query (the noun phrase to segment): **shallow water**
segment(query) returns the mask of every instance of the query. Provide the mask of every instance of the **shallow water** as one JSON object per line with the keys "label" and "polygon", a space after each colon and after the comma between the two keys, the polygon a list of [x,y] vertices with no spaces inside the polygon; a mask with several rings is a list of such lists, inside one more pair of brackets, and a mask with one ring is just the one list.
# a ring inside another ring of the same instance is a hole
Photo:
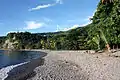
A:
{"label": "shallow water", "polygon": [[29,61],[33,59],[39,58],[43,53],[36,51],[10,51],[0,50],[0,69],[4,67],[11,66],[9,65],[14,65]]}

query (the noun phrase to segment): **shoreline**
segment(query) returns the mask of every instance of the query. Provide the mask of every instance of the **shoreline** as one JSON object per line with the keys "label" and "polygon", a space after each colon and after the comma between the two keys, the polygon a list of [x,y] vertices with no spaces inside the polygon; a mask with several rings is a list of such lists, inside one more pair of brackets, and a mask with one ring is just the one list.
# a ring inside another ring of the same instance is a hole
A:
{"label": "shoreline", "polygon": [[[119,80],[120,78],[120,68],[119,70],[120,64],[120,58],[118,57],[112,57],[108,55],[106,54],[108,53],[103,53],[97,54],[99,53],[91,54],[87,53],[84,51],[66,51],[52,51],[48,53],[48,54],[45,58],[45,64],[34,69],[34,70],[37,74],[33,77],[26,80]],[[119,51],[118,53],[120,53]]]}
{"label": "shoreline", "polygon": [[[44,61],[43,56],[44,58],[47,54],[48,53],[44,52],[39,51],[41,54],[40,58],[38,58],[31,60],[30,61],[18,64],[5,67],[0,69],[1,73],[0,76],[0,80],[14,80],[27,79],[29,77],[31,76],[29,75],[35,75],[34,69],[39,66],[43,65]],[[18,76],[20,77],[17,77]]]}
{"label": "shoreline", "polygon": [[44,59],[42,58],[38,58],[40,59],[35,59],[27,63],[14,68],[9,72],[8,73],[7,79],[6,77],[5,80],[25,80],[30,78],[36,75],[36,73],[34,71],[35,68],[44,64]]}
{"label": "shoreline", "polygon": [[9,72],[16,67],[23,65],[29,62],[25,62],[23,63],[18,64],[5,67],[0,69],[0,80],[5,80],[8,76],[8,72]]}
{"label": "shoreline", "polygon": [[[108,55],[104,52],[105,53],[96,53],[90,54],[86,52],[86,50],[73,51],[65,50],[56,51],[50,50],[44,50],[43,49],[43,53],[46,53],[47,55],[42,57],[42,58],[37,59],[33,60],[29,63],[19,66],[10,71],[8,74],[9,76],[4,80],[60,80],[96,80],[119,80],[120,78],[119,68],[120,66],[120,58],[118,57],[112,57]],[[32,50],[28,50],[31,51],[42,51],[42,50],[35,50],[36,49]],[[91,51],[90,53],[92,53]],[[120,53],[119,51],[118,53]]]}

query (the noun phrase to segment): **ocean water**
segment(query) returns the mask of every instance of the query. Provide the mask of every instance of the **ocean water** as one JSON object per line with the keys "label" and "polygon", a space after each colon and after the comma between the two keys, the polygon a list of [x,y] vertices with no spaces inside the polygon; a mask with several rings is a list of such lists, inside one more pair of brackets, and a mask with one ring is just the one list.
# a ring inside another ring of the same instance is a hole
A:
{"label": "ocean water", "polygon": [[18,64],[30,61],[30,60],[38,58],[42,55],[40,54],[44,54],[43,53],[36,51],[10,51],[4,50],[0,50],[0,69],[5,67]]}
{"label": "ocean water", "polygon": [[16,67],[23,65],[29,62],[34,59],[36,59],[42,57],[46,55],[46,53],[44,53],[37,51],[14,51],[0,50],[0,80],[5,80],[8,76],[9,71],[10,71]]}

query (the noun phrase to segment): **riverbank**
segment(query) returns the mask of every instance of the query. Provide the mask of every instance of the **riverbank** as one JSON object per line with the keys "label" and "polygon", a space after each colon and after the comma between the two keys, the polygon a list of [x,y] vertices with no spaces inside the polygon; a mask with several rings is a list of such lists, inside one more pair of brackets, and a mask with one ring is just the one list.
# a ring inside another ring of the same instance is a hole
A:
{"label": "riverbank", "polygon": [[[41,59],[37,59],[37,61],[30,62],[33,64],[30,64],[27,66],[26,67],[24,66],[20,68],[12,69],[14,70],[10,71],[15,73],[10,75],[9,76],[6,80],[18,80],[18,75],[20,80],[55,80],[120,80],[120,59],[119,57],[111,56],[109,55],[113,53],[89,53],[84,50],[82,51],[43,51],[48,53],[47,56],[46,56],[43,58],[44,64],[40,65],[42,63],[41,61],[40,63]],[[26,70],[24,73],[24,75],[22,72],[24,70]],[[31,66],[36,65],[38,66],[34,66],[34,68]],[[29,71],[29,75],[25,75],[28,73]],[[38,50],[36,51],[40,51],[42,50]],[[29,70],[28,68],[30,68],[30,70]],[[119,51],[118,53],[120,53]],[[20,70],[22,69],[22,71]]]}

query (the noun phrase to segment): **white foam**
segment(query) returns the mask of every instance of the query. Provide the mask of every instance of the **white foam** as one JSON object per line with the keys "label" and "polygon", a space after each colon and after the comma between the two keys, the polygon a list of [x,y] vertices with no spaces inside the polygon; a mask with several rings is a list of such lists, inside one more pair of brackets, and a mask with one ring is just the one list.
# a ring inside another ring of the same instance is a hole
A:
{"label": "white foam", "polygon": [[3,80],[8,77],[8,74],[6,74],[14,68],[27,63],[29,62],[23,62],[25,63],[16,64],[18,65],[13,65],[0,69],[0,80]]}

